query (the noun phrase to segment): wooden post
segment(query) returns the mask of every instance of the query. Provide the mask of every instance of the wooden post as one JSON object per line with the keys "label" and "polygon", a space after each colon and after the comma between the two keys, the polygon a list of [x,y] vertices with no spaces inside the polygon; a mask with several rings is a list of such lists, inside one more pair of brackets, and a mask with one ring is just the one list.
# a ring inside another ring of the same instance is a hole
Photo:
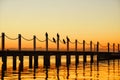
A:
{"label": "wooden post", "polygon": [[18,46],[20,52],[21,50],[21,34],[18,34]]}
{"label": "wooden post", "polygon": [[110,43],[108,43],[108,54],[110,51]]}
{"label": "wooden post", "polygon": [[113,52],[115,52],[115,43],[113,43]]}
{"label": "wooden post", "polygon": [[76,39],[75,41],[75,46],[76,56],[75,54],[76,60],[76,66],[79,62],[79,56],[77,52],[77,45],[78,41]]}
{"label": "wooden post", "polygon": [[118,52],[120,52],[119,48],[120,44],[118,44]]}
{"label": "wooden post", "polygon": [[[92,41],[90,41],[90,52],[92,53],[92,45]],[[91,64],[93,61],[93,57],[94,59],[93,55],[94,54],[91,54]]]}
{"label": "wooden post", "polygon": [[2,57],[3,67],[5,71],[7,68],[7,56],[5,50],[5,33],[2,33],[2,49],[3,53],[2,51],[3,56]]}
{"label": "wooden post", "polygon": [[[111,59],[110,55],[109,51],[110,53],[110,43],[108,41],[108,52],[109,56],[108,61],[108,73],[109,73],[110,67],[109,69],[110,65],[110,57]],[[109,74],[108,74],[108,75],[109,75]]]}
{"label": "wooden post", "polygon": [[5,67],[3,62],[2,66],[1,75],[1,80],[4,80],[5,74]]}
{"label": "wooden post", "polygon": [[83,52],[85,52],[85,40],[83,40]]}
{"label": "wooden post", "polygon": [[16,70],[16,63],[17,63],[16,59],[16,55],[13,55],[13,70]]}
{"label": "wooden post", "polygon": [[44,56],[44,65],[45,67],[49,67],[50,65],[50,55],[48,53],[48,35],[47,31],[45,35],[46,37],[46,54]]}
{"label": "wooden post", "polygon": [[21,63],[19,63],[18,72],[18,80],[21,80]]}
{"label": "wooden post", "polygon": [[34,51],[34,55],[35,53],[34,58],[34,68],[38,68],[38,56],[35,51],[36,51],[36,36],[33,36],[33,43],[34,47],[33,45]]}
{"label": "wooden post", "polygon": [[46,51],[48,51],[48,33],[46,32],[45,36],[46,34]]}
{"label": "wooden post", "polygon": [[97,42],[97,52],[99,52],[99,42]]}
{"label": "wooden post", "polygon": [[92,41],[90,41],[90,52],[92,52]]}
{"label": "wooden post", "polygon": [[84,52],[85,52],[85,40],[83,40],[83,50],[84,55],[83,56],[83,61],[86,62],[86,54]]}
{"label": "wooden post", "polygon": [[21,52],[21,34],[18,34],[18,38],[19,36],[18,41],[18,48],[20,52],[19,56],[20,54],[19,58],[21,66],[20,69],[21,67],[21,71],[23,71],[23,56]]}
{"label": "wooden post", "polygon": [[58,33],[57,34],[57,51],[59,51],[59,37],[60,37]]}
{"label": "wooden post", "polygon": [[97,42],[97,71],[99,71],[99,42]]}
{"label": "wooden post", "polygon": [[76,38],[75,43],[75,51],[77,51],[77,44],[78,42]]}
{"label": "wooden post", "polygon": [[2,42],[1,48],[2,46],[2,51],[6,50],[5,49],[5,33],[2,33],[2,37],[1,40],[2,38],[1,42],[2,40],[1,44]]}
{"label": "wooden post", "polygon": [[98,54],[99,50],[99,42],[97,42],[97,63],[99,60],[99,52]]}
{"label": "wooden post", "polygon": [[108,43],[108,54],[107,56],[108,60],[108,64],[109,63],[110,55],[109,51],[110,53],[110,43]]}
{"label": "wooden post", "polygon": [[31,70],[32,66],[32,55],[30,55],[29,58],[29,67]]}
{"label": "wooden post", "polygon": [[[60,53],[57,53],[56,58],[56,67],[59,67],[61,64],[61,57]],[[60,37],[58,33],[57,34],[57,51],[59,51],[59,37]]]}
{"label": "wooden post", "polygon": [[[71,62],[70,54],[68,52],[67,54],[67,58],[66,56],[67,60],[67,65],[68,67]],[[69,41],[70,41],[68,37],[66,37],[67,41],[67,51],[69,51]]]}
{"label": "wooden post", "polygon": [[69,51],[69,41],[70,41],[68,37],[66,37],[67,41],[67,51]]}

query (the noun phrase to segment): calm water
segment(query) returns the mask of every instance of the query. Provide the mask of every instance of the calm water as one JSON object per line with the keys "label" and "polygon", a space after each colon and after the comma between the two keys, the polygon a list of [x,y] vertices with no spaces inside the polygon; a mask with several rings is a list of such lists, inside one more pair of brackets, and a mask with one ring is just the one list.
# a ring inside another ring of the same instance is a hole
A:
{"label": "calm water", "polygon": [[[1,79],[3,78],[5,80],[120,80],[120,60],[118,60],[100,61],[98,65],[95,59],[93,63],[90,63],[90,59],[89,56],[86,63],[83,63],[82,58],[81,56],[79,61],[80,61],[78,65],[75,65],[75,58],[73,55],[72,58],[70,66],[67,67],[66,64],[66,60],[65,56],[62,56],[62,63],[60,67],[58,68],[55,67],[55,58],[53,55],[51,58],[51,62],[50,67],[49,69],[45,68],[43,68],[43,57],[39,57],[39,68],[37,69],[29,69],[28,65],[29,65],[28,61],[28,57],[25,57],[24,60],[25,61],[24,64],[24,70],[23,72],[19,71],[19,61],[17,58],[17,70],[15,71],[12,70],[12,57],[6,58],[8,59],[7,66],[7,72],[6,70],[3,74],[2,69],[2,62],[0,58],[0,72],[1,70],[0,75]],[[4,78],[3,76],[4,74]]]}

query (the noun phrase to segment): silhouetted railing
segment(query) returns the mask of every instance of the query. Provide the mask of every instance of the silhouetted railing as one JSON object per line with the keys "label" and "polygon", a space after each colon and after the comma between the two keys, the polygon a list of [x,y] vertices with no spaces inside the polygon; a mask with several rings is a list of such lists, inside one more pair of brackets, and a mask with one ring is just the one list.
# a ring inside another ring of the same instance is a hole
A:
{"label": "silhouetted railing", "polygon": [[[66,50],[69,51],[70,49],[69,43],[70,44],[74,44],[75,45],[74,50],[77,51],[78,51],[78,44],[79,44],[83,45],[82,50],[84,53],[86,50],[86,46],[89,46],[90,50],[88,51],[93,51],[93,47],[94,49],[94,51],[98,52],[103,51],[99,49],[101,48],[105,49],[104,48],[108,51],[106,52],[110,52],[112,50],[114,52],[116,52],[116,47],[119,53],[119,46],[120,44],[116,45],[115,44],[114,42],[113,45],[110,45],[109,41],[106,45],[106,46],[103,45],[98,42],[95,44],[94,42],[90,41],[90,43],[87,43],[84,39],[83,42],[79,42],[76,38],[76,40],[72,42],[68,37],[67,35],[66,40],[64,38],[63,41],[61,40],[59,35],[57,32],[57,40],[53,37],[52,41],[50,38],[49,40],[48,34],[46,31],[45,37],[46,39],[45,40],[41,40],[34,35],[33,38],[29,39],[26,38],[20,34],[18,34],[18,37],[14,38],[12,38],[8,36],[4,33],[2,33],[2,35],[0,37],[2,42],[0,43],[2,44],[1,49],[3,52],[5,49],[5,38],[9,39],[10,40],[18,40],[18,50],[21,50],[21,46],[22,40],[23,39],[27,41],[33,41],[33,50],[36,50],[36,40],[40,42],[45,42],[46,44],[46,51],[50,50],[49,49],[49,45],[48,41],[55,43],[57,46],[57,51],[61,50],[60,49],[59,46],[60,48],[59,42],[63,44],[66,44]],[[88,47],[87,48],[88,50]]]}

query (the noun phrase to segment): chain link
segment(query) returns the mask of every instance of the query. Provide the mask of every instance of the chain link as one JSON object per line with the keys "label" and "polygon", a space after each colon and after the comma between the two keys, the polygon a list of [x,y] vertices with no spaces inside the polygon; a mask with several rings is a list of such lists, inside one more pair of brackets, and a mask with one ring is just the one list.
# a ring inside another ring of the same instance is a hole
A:
{"label": "chain link", "polygon": [[5,37],[11,40],[17,40],[19,38],[14,38],[8,37],[6,34]]}
{"label": "chain link", "polygon": [[78,44],[84,44],[82,43],[78,41]]}
{"label": "chain link", "polygon": [[48,38],[49,41],[55,43],[54,41]]}
{"label": "chain link", "polygon": [[103,46],[102,44],[99,45],[103,48],[107,48],[107,46]]}
{"label": "chain link", "polygon": [[60,40],[61,43],[64,44],[67,42],[64,43],[64,42]]}
{"label": "chain link", "polygon": [[41,40],[36,37],[36,39],[40,42],[45,42],[47,40]]}
{"label": "chain link", "polygon": [[33,39],[28,39],[22,36],[21,36],[24,40],[28,41],[32,41],[34,39],[32,38]]}
{"label": "chain link", "polygon": [[86,45],[91,45],[89,43],[85,42]]}
{"label": "chain link", "polygon": [[75,42],[70,41],[71,44],[75,44]]}

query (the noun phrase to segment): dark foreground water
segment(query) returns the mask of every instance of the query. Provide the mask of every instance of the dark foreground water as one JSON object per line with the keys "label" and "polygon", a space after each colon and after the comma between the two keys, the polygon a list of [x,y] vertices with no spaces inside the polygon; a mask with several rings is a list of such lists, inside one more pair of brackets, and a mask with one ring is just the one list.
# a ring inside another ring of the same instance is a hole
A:
{"label": "dark foreground water", "polygon": [[78,65],[75,65],[75,58],[73,55],[72,58],[70,66],[66,66],[66,59],[64,55],[62,58],[62,64],[59,68],[55,67],[55,57],[53,57],[55,56],[51,57],[51,63],[50,68],[43,68],[43,57],[39,57],[39,68],[37,69],[31,68],[33,69],[29,69],[28,65],[29,65],[28,61],[28,57],[25,57],[24,62],[25,60],[24,65],[24,71],[22,72],[19,70],[20,66],[20,64],[18,60],[17,61],[17,70],[15,71],[12,70],[12,57],[9,57],[8,60],[7,67],[7,71],[4,72],[2,69],[2,62],[0,62],[0,69],[1,67],[0,72],[1,70],[0,75],[1,79],[8,80],[120,80],[120,60],[113,60],[99,61],[99,63],[97,63],[95,59],[93,63],[90,63],[89,58],[89,56],[87,61],[88,62],[84,63],[83,64],[82,57],[80,57],[80,61]]}

